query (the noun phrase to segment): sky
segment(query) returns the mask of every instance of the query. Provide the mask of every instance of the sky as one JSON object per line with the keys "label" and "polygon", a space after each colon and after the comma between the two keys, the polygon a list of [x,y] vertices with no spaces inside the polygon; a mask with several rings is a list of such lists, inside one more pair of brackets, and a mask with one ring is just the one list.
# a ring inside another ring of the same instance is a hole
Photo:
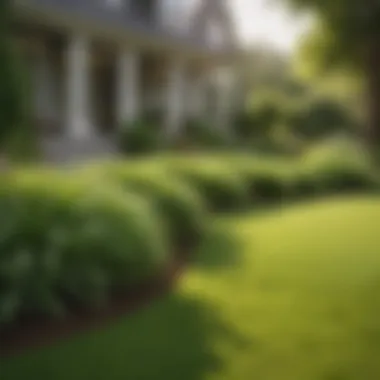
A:
{"label": "sky", "polygon": [[266,43],[273,45],[278,48],[285,51],[290,52],[294,49],[297,41],[307,28],[307,22],[304,20],[299,20],[288,10],[284,8],[280,9],[278,5],[267,5],[271,0],[231,0],[234,10],[239,33],[242,39],[245,44]]}

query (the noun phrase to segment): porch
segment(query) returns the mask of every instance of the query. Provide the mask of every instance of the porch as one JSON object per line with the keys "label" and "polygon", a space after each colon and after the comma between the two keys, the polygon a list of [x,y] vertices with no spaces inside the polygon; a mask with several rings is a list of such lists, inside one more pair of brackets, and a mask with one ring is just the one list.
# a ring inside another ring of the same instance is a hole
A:
{"label": "porch", "polygon": [[180,133],[187,120],[196,118],[205,119],[215,128],[226,128],[228,119],[229,87],[215,75],[219,64],[208,57],[191,56],[184,51],[161,49],[139,45],[134,39],[128,43],[100,38],[84,32],[64,32],[48,28],[26,23],[17,26],[15,36],[26,61],[30,63],[30,76],[32,83],[33,116],[34,126],[39,132],[44,153],[47,160],[57,161],[92,156],[99,156],[117,153],[115,140],[118,129],[133,127],[133,122],[147,115],[154,115],[155,127],[162,128],[165,134],[170,138]]}

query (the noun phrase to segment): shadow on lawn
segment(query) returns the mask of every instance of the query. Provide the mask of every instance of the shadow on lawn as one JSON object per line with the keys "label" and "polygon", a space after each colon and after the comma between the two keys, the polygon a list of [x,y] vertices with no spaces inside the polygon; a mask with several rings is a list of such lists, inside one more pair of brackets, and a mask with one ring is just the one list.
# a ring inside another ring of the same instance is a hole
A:
{"label": "shadow on lawn", "polygon": [[140,380],[198,380],[204,378],[206,373],[222,370],[222,360],[217,351],[219,341],[238,350],[245,350],[248,346],[252,347],[252,343],[247,341],[240,335],[221,320],[216,310],[211,309],[207,303],[200,299],[191,299],[179,294],[173,294],[164,300],[158,301],[146,309],[133,315],[104,330],[78,337],[68,342],[0,362],[2,380],[22,380],[26,379],[51,380],[123,380],[127,379]]}

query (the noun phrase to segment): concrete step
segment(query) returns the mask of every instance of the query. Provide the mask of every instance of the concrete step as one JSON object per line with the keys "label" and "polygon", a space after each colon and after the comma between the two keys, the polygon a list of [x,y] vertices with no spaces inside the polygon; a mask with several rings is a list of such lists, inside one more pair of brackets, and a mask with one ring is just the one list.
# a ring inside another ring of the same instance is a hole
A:
{"label": "concrete step", "polygon": [[41,140],[41,147],[45,160],[50,163],[70,163],[82,161],[95,160],[117,156],[118,152],[116,142],[110,137],[96,136],[92,136],[85,139],[77,139],[66,137],[46,137]]}

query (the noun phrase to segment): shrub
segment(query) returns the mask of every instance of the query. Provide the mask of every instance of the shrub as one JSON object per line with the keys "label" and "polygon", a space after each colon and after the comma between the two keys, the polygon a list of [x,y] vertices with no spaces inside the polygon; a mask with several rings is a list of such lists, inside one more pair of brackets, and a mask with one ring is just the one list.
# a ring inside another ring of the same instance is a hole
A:
{"label": "shrub", "polygon": [[187,145],[194,147],[209,148],[222,148],[232,144],[224,131],[222,131],[216,127],[200,121],[190,121],[187,125],[184,132],[185,136],[184,138]]}
{"label": "shrub", "polygon": [[315,180],[319,183],[321,188],[327,192],[332,192],[336,191],[340,192],[349,191],[361,190],[375,188],[377,181],[373,173],[369,168],[365,168],[355,165],[336,162],[337,163],[332,162],[314,169],[313,173]]}
{"label": "shrub", "polygon": [[242,110],[235,116],[234,127],[235,132],[239,138],[243,141],[246,139],[250,139],[253,136],[262,134],[257,131],[258,126],[255,125],[255,121],[253,113],[247,110]]}
{"label": "shrub", "polygon": [[320,184],[315,176],[311,173],[307,171],[303,170],[299,168],[294,168],[289,175],[288,179],[289,181],[289,195],[293,198],[304,198],[316,195],[322,191]]}
{"label": "shrub", "polygon": [[172,241],[177,246],[196,243],[203,235],[207,219],[207,215],[202,201],[198,194],[188,186],[174,178],[169,178],[168,173],[162,170],[157,170],[157,168],[145,170],[137,165],[133,167],[123,164],[114,166],[107,171],[108,176],[122,185],[125,189],[130,189],[146,196],[153,201],[158,211],[163,217],[167,223]]}
{"label": "shrub", "polygon": [[238,124],[237,128],[239,136],[243,139],[249,139],[252,143],[252,139],[262,140],[268,138],[275,126],[282,123],[284,119],[284,113],[287,106],[287,101],[283,94],[277,91],[268,90],[270,91],[262,91],[254,95],[249,107],[243,114],[239,115],[237,122]]}
{"label": "shrub", "polygon": [[338,132],[353,131],[353,121],[348,111],[340,104],[329,99],[313,99],[304,101],[298,101],[288,107],[288,110],[286,120],[295,135],[301,138],[308,139],[321,139]]}
{"label": "shrub", "polygon": [[252,167],[246,167],[241,170],[249,188],[249,192],[252,200],[259,203],[262,202],[269,202],[280,201],[289,194],[289,185],[284,174],[274,171]]}
{"label": "shrub", "polygon": [[38,314],[59,315],[71,309],[73,305],[97,305],[105,301],[110,292],[115,288],[132,286],[157,273],[166,261],[167,248],[159,221],[147,201],[132,194],[127,194],[116,189],[90,186],[82,182],[67,178],[50,177],[44,174],[21,176],[19,173],[2,182],[0,188],[0,212],[2,226],[0,244],[0,323],[8,323],[24,314]]}
{"label": "shrub", "polygon": [[206,166],[190,164],[181,164],[173,165],[172,168],[177,176],[185,181],[196,189],[202,196],[209,210],[214,211],[230,211],[240,209],[248,204],[248,190],[245,185],[243,180],[229,169],[218,166]]}
{"label": "shrub", "polygon": [[268,129],[277,124],[283,121],[284,108],[285,108],[287,103],[285,97],[281,93],[274,91],[262,91],[264,92],[254,95],[250,110],[254,116],[255,123],[264,127]]}
{"label": "shrub", "polygon": [[138,122],[124,125],[120,130],[118,138],[119,148],[120,146],[121,151],[127,154],[141,154],[148,153],[156,151],[161,147],[163,142],[162,139],[159,126],[152,123],[141,120]]}
{"label": "shrub", "polygon": [[319,187],[325,191],[346,191],[372,188],[377,185],[377,180],[372,169],[370,158],[367,152],[356,142],[346,138],[338,137],[333,139],[329,139],[317,145],[308,151],[303,158],[304,166],[304,170],[307,170],[314,178]]}

